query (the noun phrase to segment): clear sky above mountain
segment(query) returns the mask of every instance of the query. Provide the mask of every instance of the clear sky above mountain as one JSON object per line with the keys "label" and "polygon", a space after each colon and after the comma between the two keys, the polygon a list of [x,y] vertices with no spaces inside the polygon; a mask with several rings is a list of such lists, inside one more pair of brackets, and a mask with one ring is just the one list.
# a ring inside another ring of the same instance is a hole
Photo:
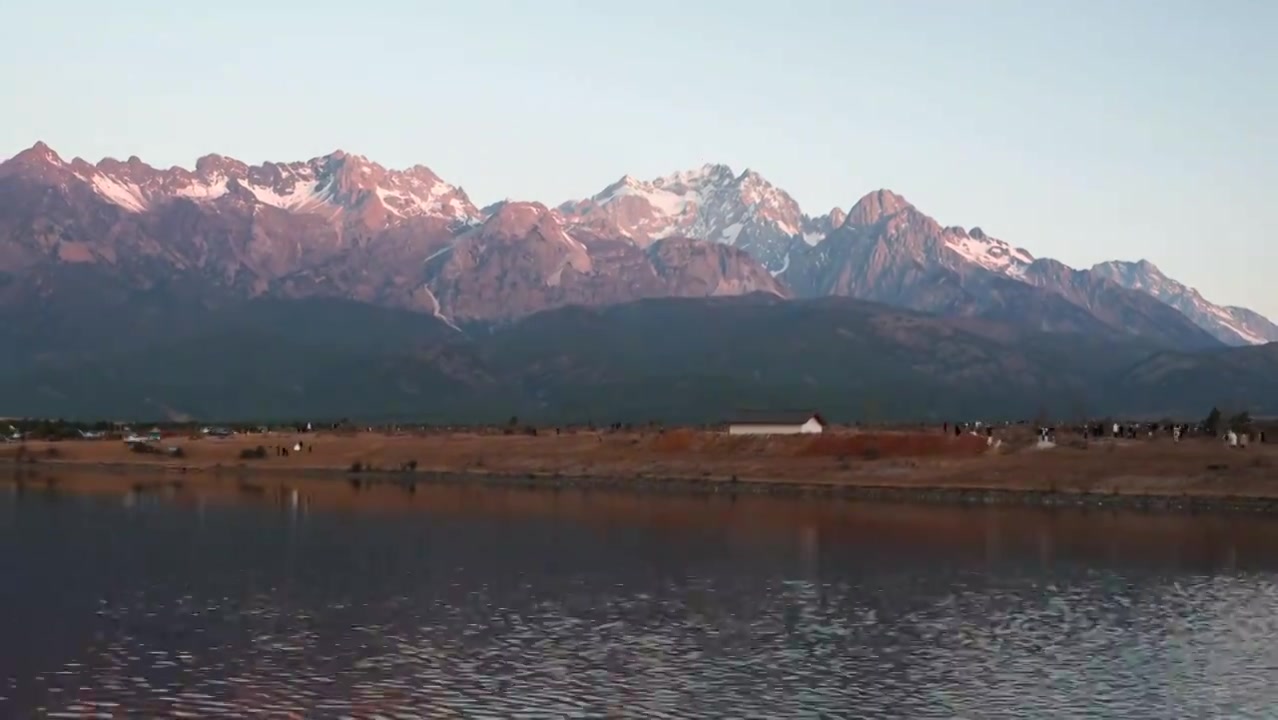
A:
{"label": "clear sky above mountain", "polygon": [[1147,258],[1217,302],[1249,305],[1276,318],[1278,147],[1278,3],[1264,1],[1070,0],[732,1],[611,3],[582,0],[391,0],[370,4],[229,0],[204,4],[43,0],[0,7],[0,84],[9,102],[0,130],[0,155],[11,155],[41,138],[66,157],[139,156],[156,166],[190,165],[212,151],[249,161],[302,159],[342,148],[393,167],[424,163],[484,204],[508,196],[557,202],[594,193],[625,173],[648,178],[712,161],[753,168],[794,195],[810,214],[848,206],[868,190],[890,186],[944,224],[979,225],[996,236],[1079,267],[1107,259]]}

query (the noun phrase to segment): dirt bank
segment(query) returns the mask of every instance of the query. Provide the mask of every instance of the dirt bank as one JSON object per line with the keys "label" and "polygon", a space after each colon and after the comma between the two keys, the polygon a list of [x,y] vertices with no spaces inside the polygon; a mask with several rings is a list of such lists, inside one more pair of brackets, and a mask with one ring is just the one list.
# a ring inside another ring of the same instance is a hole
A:
{"label": "dirt bank", "polygon": [[[808,437],[744,437],[689,430],[659,432],[543,433],[537,435],[332,433],[247,435],[228,438],[165,438],[158,447],[180,449],[181,457],[133,452],[118,439],[0,445],[0,461],[22,472],[87,469],[136,475],[145,470],[185,476],[190,483],[206,476],[287,474],[338,477],[354,475],[369,482],[496,481],[536,486],[596,485],[689,491],[835,494],[851,497],[948,501],[1177,505],[1229,504],[1278,505],[1278,445],[1231,449],[1216,441],[1195,439],[1176,444],[1168,438],[1090,441],[1064,439],[1054,449],[1036,450],[1028,437],[1004,431],[1001,447],[990,449],[985,438],[967,435],[958,438],[939,432],[842,432]],[[260,445],[266,457],[244,458]]]}

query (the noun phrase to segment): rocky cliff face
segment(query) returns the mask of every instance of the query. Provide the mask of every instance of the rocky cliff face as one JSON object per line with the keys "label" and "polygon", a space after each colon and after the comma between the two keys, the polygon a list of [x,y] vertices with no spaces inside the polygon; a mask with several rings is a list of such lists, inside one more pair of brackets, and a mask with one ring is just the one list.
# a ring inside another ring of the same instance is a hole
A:
{"label": "rocky cliff face", "polygon": [[688,237],[726,244],[747,252],[773,271],[780,269],[786,246],[802,232],[806,221],[794,199],[750,169],[738,174],[726,165],[706,165],[700,168],[647,181],[625,176],[589,199],[565,203],[559,208],[568,223],[578,225],[606,225],[616,228],[619,234],[643,247],[661,238]]}
{"label": "rocky cliff face", "polygon": [[1028,252],[986,235],[978,227],[970,231],[943,226],[898,195],[882,190],[867,195],[853,206],[842,225],[813,247],[794,246],[781,277],[798,296],[842,295],[946,315],[984,317],[1049,331],[1132,334],[1172,347],[1199,348],[1214,345],[1214,340],[1180,313],[1141,293],[1127,290],[1103,278],[1069,268],[1050,260],[1035,260]]}
{"label": "rocky cliff face", "polygon": [[1223,343],[1233,345],[1263,344],[1278,341],[1278,326],[1259,314],[1245,308],[1218,305],[1208,301],[1196,290],[1168,277],[1152,263],[1146,260],[1135,262],[1112,261],[1094,265],[1090,270],[1091,274],[1105,278],[1124,287],[1145,293],[1178,310]]}
{"label": "rocky cliff face", "polygon": [[[1234,344],[1264,341],[1263,323],[1242,323],[1238,312],[1222,323],[1219,311],[1197,311],[1163,293],[1151,293],[1152,284],[1126,283],[1098,268],[1076,271],[1049,260],[1038,261],[1030,252],[988,235],[980,228],[944,227],[897,194],[885,189],[866,194],[847,211],[838,208],[818,217],[805,216],[791,197],[751,171],[737,174],[722,164],[645,181],[627,176],[587,200],[568,202],[559,207],[567,224],[581,228],[607,228],[640,244],[676,233],[727,244],[749,251],[800,297],[843,295],[942,313],[989,315],[1018,319],[1022,324],[1061,331],[1088,331],[1106,328],[1188,348],[1222,342]],[[1177,316],[1184,311],[1194,329]]]}
{"label": "rocky cliff face", "polygon": [[753,171],[712,164],[648,181],[625,176],[592,197],[550,208],[534,202],[503,202],[478,210],[464,192],[421,165],[398,171],[341,151],[302,162],[249,164],[217,155],[204,156],[193,169],[152,167],[141,160],[67,161],[39,143],[0,165],[0,308],[68,307],[125,309],[167,298],[205,306],[254,297],[335,297],[435,314],[450,321],[505,320],[568,304],[598,305],[659,296],[689,297],[763,292],[786,297],[848,296],[953,316],[991,318],[1051,331],[1130,334],[1174,348],[1256,343],[1278,338],[1278,328],[1249,310],[1213,306],[1192,290],[1144,266],[1110,263],[1079,271],[1033,255],[981,231],[942,225],[890,190],[872,191],[850,207],[815,217],[805,216],[794,199]]}
{"label": "rocky cliff face", "polygon": [[79,185],[126,213],[143,213],[175,200],[209,203],[231,195],[263,205],[300,214],[318,215],[332,221],[379,228],[421,217],[434,217],[463,222],[478,219],[478,211],[460,188],[447,184],[423,165],[404,170],[389,170],[358,155],[351,155],[339,150],[328,155],[300,162],[251,165],[218,155],[207,155],[197,160],[194,171],[182,168],[156,169],[134,156],[123,162],[109,158],[92,165],[78,157],[68,163],[41,142],[4,163],[0,176],[21,176],[44,187],[66,189]]}
{"label": "rocky cliff face", "polygon": [[568,305],[603,305],[650,297],[710,296],[764,291],[783,296],[787,291],[748,255],[732,248],[684,238],[663,238],[643,247],[628,243],[595,239],[590,248],[567,231],[554,212],[537,203],[506,203],[480,226],[458,236],[451,245],[430,258],[425,267],[425,283],[439,300],[441,313],[460,320],[513,319],[541,310]]}
{"label": "rocky cliff face", "polygon": [[[482,214],[460,190],[421,166],[398,172],[341,151],[305,162],[250,165],[214,154],[200,159],[193,171],[176,168],[161,171],[138,160],[66,161],[40,143],[0,165],[0,300],[12,310],[52,293],[86,295],[86,306],[125,309],[138,302],[139,293],[176,288],[202,305],[255,297],[340,297],[435,314],[450,319],[508,319],[568,303],[609,303],[662,295],[687,296],[763,291],[785,293],[779,284],[749,256],[718,245],[684,238],[658,246],[615,245],[622,236],[606,219],[568,232],[560,214],[537,203],[503,203]],[[63,284],[71,274],[92,279]]]}

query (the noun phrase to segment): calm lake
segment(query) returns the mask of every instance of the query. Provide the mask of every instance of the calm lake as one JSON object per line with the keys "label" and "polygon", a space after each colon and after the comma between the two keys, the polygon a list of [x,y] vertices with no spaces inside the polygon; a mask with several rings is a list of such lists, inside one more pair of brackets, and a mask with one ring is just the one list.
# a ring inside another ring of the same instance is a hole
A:
{"label": "calm lake", "polygon": [[1278,707],[1278,519],[1241,515],[1148,515],[1052,510],[919,507],[754,498],[690,498],[458,487],[356,489],[336,480],[317,490],[142,493],[120,490],[89,493],[13,485],[0,478],[0,717],[482,717],[1271,718]]}

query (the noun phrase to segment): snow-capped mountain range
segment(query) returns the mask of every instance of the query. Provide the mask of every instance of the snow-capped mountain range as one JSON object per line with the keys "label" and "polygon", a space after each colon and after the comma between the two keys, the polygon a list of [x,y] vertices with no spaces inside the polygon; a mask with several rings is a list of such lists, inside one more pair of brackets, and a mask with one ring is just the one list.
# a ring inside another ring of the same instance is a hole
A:
{"label": "snow-capped mountain range", "polygon": [[198,158],[193,171],[178,167],[158,170],[134,156],[123,162],[108,158],[93,165],[79,158],[66,162],[45,144],[39,143],[6,163],[39,171],[47,178],[83,182],[105,201],[139,214],[176,198],[205,203],[247,192],[257,203],[295,213],[318,214],[332,221],[363,213],[383,222],[423,217],[468,221],[478,220],[479,212],[462,190],[443,181],[426,167],[420,165],[404,170],[389,170],[360,156],[339,151],[303,162],[278,163],[270,162],[253,166],[215,154]]}
{"label": "snow-capped mountain range", "polygon": [[564,304],[617,302],[636,297],[765,291],[784,296],[847,295],[944,314],[1012,318],[1042,329],[1125,332],[1190,348],[1210,343],[1257,344],[1278,340],[1278,327],[1251,310],[1215,305],[1147,263],[1112,262],[1077,271],[988,235],[978,228],[945,227],[890,190],[871,191],[851,206],[814,216],[756,172],[713,164],[647,181],[626,175],[588,199],[565,201],[552,209],[538,203],[508,201],[479,210],[460,187],[446,182],[422,165],[398,171],[341,151],[306,161],[252,165],[217,155],[202,156],[192,169],[156,169],[139,160],[66,161],[41,142],[0,164],[0,288],[19,293],[27,277],[46,294],[59,265],[94,263],[123,287],[152,287],[164,271],[234,294],[329,294],[424,310],[457,319],[510,317]]}
{"label": "snow-capped mountain range", "polygon": [[[589,199],[563,203],[558,209],[574,223],[608,222],[639,245],[669,236],[683,235],[729,244],[747,251],[783,280],[791,268],[792,252],[804,245],[815,248],[846,224],[865,229],[912,206],[900,196],[883,189],[865,196],[848,211],[836,208],[822,216],[806,216],[792,197],[750,169],[736,175],[728,166],[714,164],[645,181],[627,175]],[[1086,272],[1128,289],[1139,291],[1173,307],[1226,345],[1261,344],[1278,340],[1278,326],[1250,309],[1213,304],[1195,290],[1165,276],[1150,262],[1143,260],[1135,263],[1116,261],[1098,264]],[[931,231],[953,260],[1021,281],[1042,285],[1031,273],[1037,259],[1027,250],[986,234],[981,228],[937,227]]]}
{"label": "snow-capped mountain range", "polygon": [[1155,265],[1146,259],[1135,262],[1112,261],[1096,264],[1090,269],[1092,273],[1111,280],[1124,287],[1146,293],[1179,310],[1227,344],[1236,344],[1239,339],[1245,344],[1259,345],[1278,340],[1278,327],[1263,316],[1249,309],[1236,306],[1220,306],[1206,300],[1198,291],[1167,276]]}
{"label": "snow-capped mountain range", "polygon": [[[860,225],[871,225],[864,209],[851,216],[838,207],[818,218],[805,215],[792,197],[750,169],[736,175],[727,165],[715,164],[646,181],[625,176],[589,199],[564,203],[558,209],[575,222],[607,221],[615,224],[621,233],[642,245],[663,237],[684,236],[715,241],[744,248],[776,273],[786,266],[786,252],[796,238],[813,247],[848,220]],[[946,245],[965,260],[990,270],[1018,277],[1035,258],[1027,251],[985,235],[978,227],[969,232],[956,227],[944,229]],[[895,212],[909,205],[901,197],[890,194],[868,196],[876,218]],[[886,209],[876,198],[888,197]]]}
{"label": "snow-capped mountain range", "polygon": [[790,238],[801,235],[816,241],[822,236],[813,228],[804,226],[807,221],[794,199],[749,169],[737,176],[727,165],[706,165],[700,168],[644,182],[627,175],[589,199],[563,203],[558,210],[575,223],[612,225],[624,236],[643,246],[662,238],[680,236],[714,241],[744,249],[774,271]]}

